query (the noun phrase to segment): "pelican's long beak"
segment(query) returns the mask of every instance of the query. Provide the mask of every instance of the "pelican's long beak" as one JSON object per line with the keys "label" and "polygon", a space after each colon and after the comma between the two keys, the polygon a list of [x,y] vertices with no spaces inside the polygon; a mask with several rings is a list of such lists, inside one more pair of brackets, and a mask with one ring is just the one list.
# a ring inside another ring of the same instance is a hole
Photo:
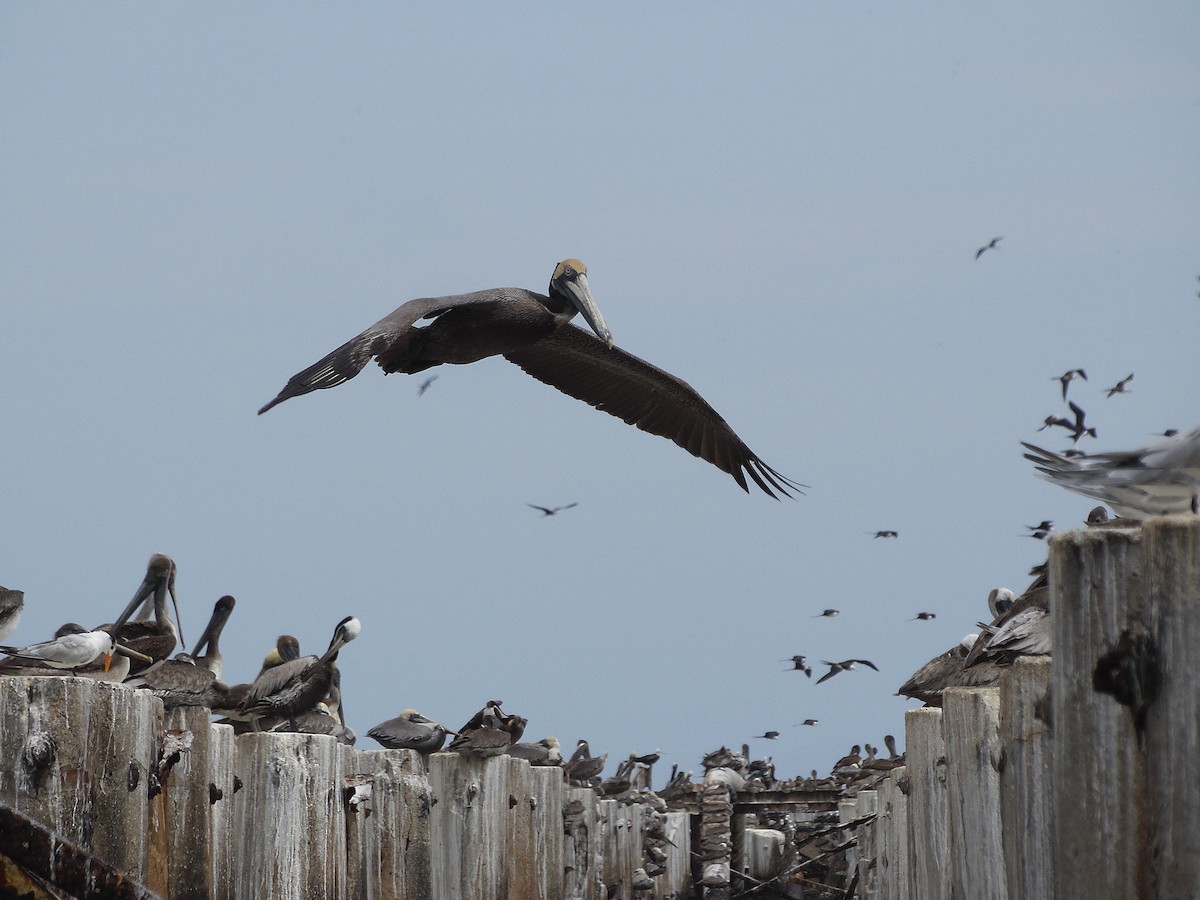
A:
{"label": "pelican's long beak", "polygon": [[613,346],[613,337],[590,291],[587,280],[586,274],[581,272],[573,280],[565,281],[562,285],[576,309],[580,312],[593,330],[606,344],[610,350]]}
{"label": "pelican's long beak", "polygon": [[150,664],[154,663],[154,659],[133,649],[118,643],[114,645],[114,652],[119,653],[131,659],[139,661],[146,664]]}

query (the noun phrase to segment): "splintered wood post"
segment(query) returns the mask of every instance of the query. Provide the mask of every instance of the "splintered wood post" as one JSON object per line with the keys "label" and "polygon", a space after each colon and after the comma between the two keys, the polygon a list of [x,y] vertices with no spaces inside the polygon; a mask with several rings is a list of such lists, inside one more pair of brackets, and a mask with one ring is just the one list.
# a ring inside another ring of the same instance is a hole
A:
{"label": "splintered wood post", "polygon": [[564,821],[563,810],[565,791],[561,768],[557,766],[532,767],[531,779],[532,822],[536,854],[531,863],[534,868],[537,887],[536,897],[540,900],[564,900],[565,895],[566,873],[563,865],[564,851]]}
{"label": "splintered wood post", "polygon": [[236,889],[233,870],[234,793],[241,780],[235,781],[234,767],[236,755],[233,726],[215,723],[210,726],[210,780],[207,786],[211,829],[211,881],[214,900],[234,900]]}
{"label": "splintered wood post", "polygon": [[629,900],[632,894],[623,866],[622,841],[626,830],[621,808],[616,800],[602,798],[598,805],[598,812],[601,822],[602,845],[601,850],[602,880],[607,889],[609,900]]}
{"label": "splintered wood post", "polygon": [[739,869],[757,882],[768,881],[778,877],[781,873],[784,849],[784,834],[777,830],[751,826],[744,829],[742,837],[742,849],[739,862]]}
{"label": "splintered wood post", "polygon": [[308,900],[314,898],[346,896],[346,826],[343,800],[344,746],[331,736],[287,733],[250,733],[237,736],[235,769],[244,786],[235,795],[238,898],[270,897],[274,900]]}
{"label": "splintered wood post", "polygon": [[878,860],[877,871],[878,897],[882,900],[908,900],[908,852],[906,783],[904,766],[889,771],[878,788],[879,804],[877,815],[882,829],[882,840],[877,845]]}
{"label": "splintered wood post", "polygon": [[528,761],[505,756],[501,758],[508,764],[507,782],[508,798],[508,846],[505,854],[507,867],[507,897],[511,900],[540,900],[537,866],[539,850],[534,822],[536,802],[532,791],[532,767]]}
{"label": "splintered wood post", "polygon": [[491,900],[506,896],[507,862],[506,857],[509,796],[507,784],[508,760],[503,757],[481,759],[456,753],[440,752],[429,757],[429,779],[436,801],[431,818],[432,842],[432,895],[435,900]]}
{"label": "splintered wood post", "polygon": [[1006,875],[1003,849],[1005,841],[1001,818],[999,771],[1001,764],[1001,747],[999,737],[999,691],[994,688],[949,688],[944,691],[942,721],[947,767],[947,793],[951,897],[957,900],[1007,900]]}
{"label": "splintered wood post", "polygon": [[1143,528],[1148,633],[1156,646],[1161,683],[1157,699],[1150,705],[1146,717],[1145,740],[1148,787],[1149,833],[1155,870],[1154,879],[1160,897],[1185,898],[1200,897],[1200,771],[1196,756],[1200,741],[1200,519],[1192,515],[1150,519]]}
{"label": "splintered wood post", "polygon": [[926,707],[906,710],[906,769],[909,781],[908,856],[910,863],[910,896],[924,900],[947,900],[950,896],[947,822],[946,767],[945,750],[942,735],[942,709]]}
{"label": "splintered wood post", "polygon": [[661,831],[666,840],[659,846],[667,857],[664,863],[665,873],[655,878],[654,900],[680,900],[689,894],[692,888],[690,815],[683,811],[672,811],[663,815],[664,821]]}
{"label": "splintered wood post", "polygon": [[[874,819],[856,828],[859,845],[857,868],[859,875],[859,896],[866,898],[875,898],[877,894],[875,886],[879,840],[878,819]],[[861,820],[867,817],[876,816],[878,811],[878,793],[874,790],[860,790],[856,796],[855,818]]]}
{"label": "splintered wood post", "polygon": [[1094,529],[1050,536],[1049,574],[1053,650],[1052,693],[1054,792],[1055,890],[1058,897],[1084,897],[1099,900],[1150,896],[1148,847],[1145,840],[1145,769],[1129,709],[1092,687],[1097,660],[1115,647],[1123,629],[1135,624],[1144,616],[1141,529]]}
{"label": "splintered wood post", "polygon": [[1052,664],[1050,656],[1021,657],[1003,674],[1000,692],[1000,734],[1004,763],[1000,775],[1002,821],[1008,823],[1003,849],[1006,861],[1008,894],[1010,900],[1038,900],[1053,896],[1053,822],[1052,737],[1049,724],[1037,716],[1040,708],[1048,718],[1048,696]]}
{"label": "splintered wood post", "polygon": [[160,760],[160,770],[172,766],[158,775],[164,805],[168,860],[168,884],[166,894],[174,900],[208,899],[213,896],[213,854],[212,805],[210,798],[212,739],[210,710],[202,707],[179,707],[167,712],[166,726],[168,735],[174,732],[178,737],[177,743],[189,745],[178,753],[178,761]]}
{"label": "splintered wood post", "polygon": [[354,752],[352,767],[347,769],[347,781],[358,783],[364,775],[370,778],[369,800],[362,795],[366,785],[348,785],[349,791],[359,790],[358,802],[352,799],[346,814],[349,836],[348,852],[351,863],[348,897],[372,897],[376,900],[423,900],[431,896],[431,844],[430,821],[434,800],[422,757],[412,750],[372,750]]}
{"label": "splintered wood post", "polygon": [[563,820],[565,833],[563,862],[565,895],[568,900],[600,900],[604,896],[601,891],[601,827],[598,810],[598,799],[594,791],[586,788],[572,788],[567,790],[566,801],[563,810]]}
{"label": "splintered wood post", "polygon": [[[858,862],[861,856],[862,850],[858,832],[847,828],[842,831],[843,840],[854,839],[854,844],[846,849],[843,855],[845,863],[845,886],[849,885],[853,879],[856,886],[859,882],[855,878],[858,868]],[[857,817],[857,797],[843,797],[838,802],[838,820],[840,824],[852,823]]]}
{"label": "splintered wood post", "polygon": [[7,676],[0,679],[0,781],[0,805],[7,806],[47,826],[57,834],[156,891],[165,890],[165,871],[152,869],[149,851],[150,816],[147,789],[164,721],[161,701],[146,692],[84,678]]}

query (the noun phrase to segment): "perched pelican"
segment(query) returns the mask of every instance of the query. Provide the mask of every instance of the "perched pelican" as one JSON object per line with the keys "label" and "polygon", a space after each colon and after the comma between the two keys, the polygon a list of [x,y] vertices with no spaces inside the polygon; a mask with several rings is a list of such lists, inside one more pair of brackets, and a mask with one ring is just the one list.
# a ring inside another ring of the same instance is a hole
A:
{"label": "perched pelican", "polygon": [[924,664],[898,688],[897,695],[920,700],[927,705],[940,707],[942,703],[942,692],[948,686],[985,686],[996,683],[1000,673],[990,668],[967,670],[974,674],[965,677],[983,679],[979,684],[971,684],[964,680],[964,661],[979,637],[976,633],[969,633],[955,646]]}
{"label": "perched pelican", "polygon": [[[216,698],[211,708],[215,715],[224,716],[228,721],[224,724],[234,724],[235,734],[243,733],[242,724],[250,722],[251,716],[241,711],[240,706],[253,688],[254,683],[239,683],[229,687],[222,697]],[[275,646],[265,655],[256,680],[269,670],[300,656],[298,639],[288,633],[278,636]]]}
{"label": "perched pelican", "polygon": [[338,624],[327,650],[321,657],[303,656],[269,669],[260,675],[239,707],[240,711],[249,717],[254,730],[258,730],[259,719],[270,714],[286,715],[294,721],[297,716],[311,710],[325,698],[335,677],[336,658],[341,648],[358,636],[362,625],[354,616],[348,616]]}
{"label": "perched pelican", "polygon": [[569,782],[584,784],[593,778],[599,776],[605,766],[607,758],[607,751],[596,757],[592,757],[588,743],[585,739],[580,739],[572,756],[564,767],[564,773]]}
{"label": "perched pelican", "polygon": [[148,690],[161,700],[165,708],[202,706],[210,708],[220,705],[230,688],[218,681],[213,672],[197,664],[193,657],[185,653],[180,653],[173,658],[129,678],[127,683],[131,686]]}
{"label": "perched pelican", "polygon": [[406,709],[397,717],[378,724],[368,731],[368,736],[387,749],[410,749],[426,754],[437,752],[445,743],[447,732],[443,726],[413,709]]}
{"label": "perched pelican", "polygon": [[[151,557],[142,583],[115,625],[101,626],[106,629],[111,629],[118,642],[151,658],[152,662],[147,664],[135,659],[131,665],[131,673],[136,675],[154,668],[170,657],[177,643],[177,629],[166,612],[165,599],[169,592],[179,618],[175,587],[176,565],[168,556],[157,553]],[[142,619],[128,621],[140,605],[153,602],[154,620]]]}
{"label": "perched pelican", "polygon": [[486,701],[485,706],[473,715],[456,733],[477,729],[483,726],[486,718],[490,716],[498,723],[504,719],[505,715],[501,709],[503,701],[494,699]]}
{"label": "perched pelican", "polygon": [[1148,516],[1200,511],[1200,426],[1185,434],[1179,434],[1139,449],[1096,454],[1080,458],[1067,457],[1024,442],[1025,456],[1046,479],[1076,492],[1099,500],[1111,506],[1118,516],[1138,519]]}
{"label": "perched pelican", "polygon": [[1051,651],[1051,635],[1049,615],[1049,583],[1047,574],[1041,574],[1011,606],[994,617],[993,621],[984,627],[964,663],[964,668],[969,669],[986,660],[994,660],[1001,664],[1010,664],[1018,655],[1048,655]]}
{"label": "perched pelican", "polygon": [[515,743],[509,748],[508,753],[511,757],[528,760],[533,766],[561,766],[563,761],[560,743],[556,737],[548,737],[532,743]]}
{"label": "perched pelican", "polygon": [[[219,648],[219,638],[234,608],[236,602],[234,597],[225,594],[216,603],[208,624],[193,649],[191,656],[196,665],[211,672],[216,680],[221,677],[223,670],[223,658]],[[202,655],[202,649],[206,650]]]}
{"label": "perched pelican", "polygon": [[24,595],[22,591],[0,587],[0,641],[5,639],[14,632],[20,620],[24,602]]}
{"label": "perched pelican", "polygon": [[499,756],[506,753],[512,742],[512,735],[503,726],[503,721],[490,713],[486,713],[479,727],[461,730],[447,748],[450,751],[482,758]]}
{"label": "perched pelican", "polygon": [[[259,410],[259,415],[290,398],[338,385],[357,375],[373,357],[385,373],[416,373],[441,364],[467,364],[500,354],[538,380],[642,430],[672,440],[682,448],[731,475],[748,492],[747,475],[769,496],[799,494],[804,486],[785,477],[764,463],[737,435],[723,418],[686,382],[614,346],[612,336],[590,292],[584,264],[569,258],[556,266],[546,295],[519,288],[498,288],[459,295],[411,300],[308,368],[293,376],[274,399]],[[595,334],[568,323],[580,312]],[[422,319],[434,320],[423,328],[415,324]]]}

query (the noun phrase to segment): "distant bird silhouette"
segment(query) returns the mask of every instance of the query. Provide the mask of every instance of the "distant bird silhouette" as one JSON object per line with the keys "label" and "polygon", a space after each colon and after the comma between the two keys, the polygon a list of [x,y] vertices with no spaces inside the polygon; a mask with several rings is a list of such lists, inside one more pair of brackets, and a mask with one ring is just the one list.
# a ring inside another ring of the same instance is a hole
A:
{"label": "distant bird silhouette", "polygon": [[1060,375],[1051,380],[1057,380],[1061,382],[1062,398],[1065,402],[1067,398],[1068,387],[1071,381],[1077,378],[1087,381],[1087,377],[1085,372],[1082,368],[1065,371],[1061,376]]}
{"label": "distant bird silhouette", "polygon": [[1073,430],[1073,425],[1072,421],[1060,416],[1050,415],[1045,418],[1042,425],[1036,430],[1040,432],[1050,427],[1062,427],[1068,430]]}
{"label": "distant bird silhouette", "polygon": [[838,662],[821,661],[823,664],[830,666],[830,671],[817,680],[817,684],[823,683],[843,671],[852,671],[857,664],[862,664],[878,672],[878,667],[869,660],[861,659],[849,659]]}
{"label": "distant bird silhouette", "polygon": [[874,538],[897,538],[899,533],[895,530],[881,530],[873,533]]}
{"label": "distant bird silhouette", "polygon": [[936,618],[936,614],[931,612],[919,612],[914,618],[909,620],[910,621],[920,620],[921,621],[927,621]]}
{"label": "distant bird silhouette", "polygon": [[1068,404],[1075,417],[1075,421],[1072,429],[1073,443],[1077,443],[1081,437],[1086,436],[1097,437],[1097,430],[1093,427],[1090,428],[1085,425],[1085,411],[1072,401]]}
{"label": "distant bird silhouette", "polygon": [[1081,459],[1073,459],[1024,442],[1025,455],[1045,478],[1068,489],[1108,504],[1121,517],[1139,518],[1149,515],[1200,512],[1200,426],[1185,434],[1179,434],[1147,446],[1132,450],[1097,454]]}
{"label": "distant bird silhouette", "polygon": [[1167,438],[1173,437],[1179,433],[1179,429],[1169,428],[1163,432],[1158,435],[1159,436]]}
{"label": "distant bird silhouette", "polygon": [[809,718],[800,723],[793,727],[810,726],[814,726],[819,723],[819,720],[814,718]]}
{"label": "distant bird silhouette", "polygon": [[526,504],[530,507],[543,513],[543,517],[553,516],[562,511],[576,507],[579,502],[573,502],[564,506],[552,507],[545,507],[532,504]]}
{"label": "distant bird silhouette", "polygon": [[793,662],[793,667],[790,671],[796,670],[803,671],[811,679],[812,670],[811,666],[807,664],[805,655],[795,655],[788,660],[781,660]]}
{"label": "distant bird silhouette", "polygon": [[811,617],[834,617],[839,615],[839,610],[835,609],[825,609],[823,612]]}
{"label": "distant bird silhouette", "polygon": [[761,739],[774,740],[778,738],[781,732],[774,730],[764,731],[763,734],[754,736],[754,739]]}
{"label": "distant bird silhouette", "polygon": [[996,249],[999,241],[1003,239],[1001,235],[1000,237],[995,237],[986,244],[978,249],[975,255],[975,259],[978,260],[983,253],[989,250]]}
{"label": "distant bird silhouette", "polygon": [[422,381],[418,388],[418,397],[422,396],[439,376],[436,374],[430,376]]}
{"label": "distant bird silhouette", "polygon": [[1121,380],[1115,385],[1107,390],[1106,397],[1110,398],[1119,393],[1129,393],[1127,386],[1130,381],[1134,378],[1134,374],[1130,373],[1127,377]]}
{"label": "distant bird silhouette", "polygon": [[1044,520],[1036,526],[1023,526],[1032,533],[1025,536],[1040,540],[1045,539],[1053,529],[1053,523],[1049,520]]}

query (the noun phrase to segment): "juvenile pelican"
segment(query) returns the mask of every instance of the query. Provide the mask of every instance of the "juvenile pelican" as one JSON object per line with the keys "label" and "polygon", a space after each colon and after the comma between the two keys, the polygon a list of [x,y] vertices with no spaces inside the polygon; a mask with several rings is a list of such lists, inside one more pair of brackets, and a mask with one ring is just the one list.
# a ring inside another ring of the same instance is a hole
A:
{"label": "juvenile pelican", "polygon": [[558,739],[554,737],[548,737],[532,743],[513,743],[507,753],[514,758],[525,759],[535,766],[561,766],[563,759]]}
{"label": "juvenile pelican", "polygon": [[196,665],[211,672],[216,680],[221,677],[223,670],[223,659],[219,646],[219,639],[236,603],[235,597],[224,595],[216,603],[208,624],[198,640],[191,654],[192,658]]}
{"label": "juvenile pelican", "polygon": [[[723,418],[686,382],[617,347],[590,291],[585,266],[575,258],[557,264],[546,295],[519,288],[496,288],[467,294],[410,300],[308,368],[294,375],[274,399],[259,410],[259,415],[290,398],[338,385],[356,376],[373,357],[385,373],[414,374],[442,364],[467,364],[500,354],[538,380],[642,430],[672,440],[682,448],[731,475],[748,492],[747,474],[768,496],[790,496],[804,487],[767,466],[737,435]],[[594,335],[569,323],[580,312]],[[431,324],[418,328],[417,321],[432,319]]]}
{"label": "juvenile pelican", "polygon": [[489,758],[505,754],[512,742],[512,735],[503,726],[503,722],[491,713],[483,715],[482,724],[476,728],[465,728],[458,733],[447,749],[451,751],[481,758]]}
{"label": "juvenile pelican", "polygon": [[1200,426],[1185,434],[1177,434],[1164,440],[1133,450],[1095,454],[1080,458],[1067,457],[1024,442],[1025,456],[1046,479],[1073,491],[1107,503],[1119,516],[1138,519],[1148,516],[1200,512]]}
{"label": "juvenile pelican", "polygon": [[397,717],[378,724],[368,731],[368,736],[375,740],[384,747],[390,749],[410,749],[426,754],[437,752],[445,743],[447,732],[443,726],[412,709],[406,709]]}
{"label": "juvenile pelican", "polygon": [[[101,627],[111,629],[118,642],[153,660],[148,664],[135,659],[131,665],[131,672],[136,675],[154,668],[170,657],[177,643],[177,631],[165,609],[165,597],[170,594],[178,618],[178,606],[175,591],[176,565],[168,556],[158,553],[152,555],[143,581],[115,625]],[[149,602],[153,603],[154,620],[141,619],[128,621],[138,607]]]}

